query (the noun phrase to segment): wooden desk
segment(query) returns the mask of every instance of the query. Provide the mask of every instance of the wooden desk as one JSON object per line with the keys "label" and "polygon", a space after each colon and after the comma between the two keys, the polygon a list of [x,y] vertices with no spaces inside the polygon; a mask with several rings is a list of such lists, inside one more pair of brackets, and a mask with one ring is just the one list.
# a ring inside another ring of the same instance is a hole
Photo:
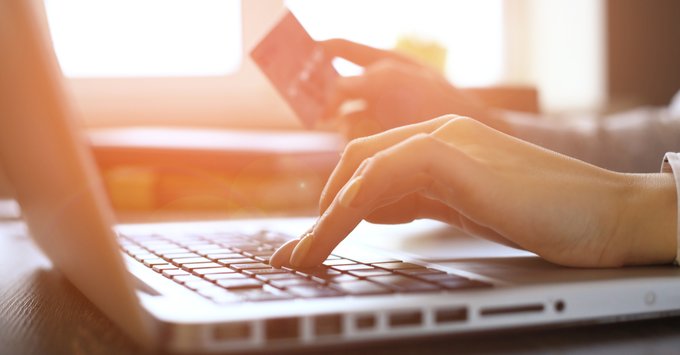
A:
{"label": "wooden desk", "polygon": [[[65,279],[59,272],[52,269],[49,262],[36,248],[16,221],[0,221],[0,268],[4,271],[0,281],[0,354],[130,354],[141,353],[140,349],[127,338]],[[680,348],[680,317],[628,323],[538,330],[518,330],[510,332],[449,336],[428,339],[408,340],[395,343],[372,344],[339,348],[321,349],[327,355],[354,353],[387,354],[505,353],[512,352],[531,353],[560,353],[581,354],[604,353],[653,353],[664,354],[677,353]],[[320,353],[320,349],[310,349],[302,353]]]}

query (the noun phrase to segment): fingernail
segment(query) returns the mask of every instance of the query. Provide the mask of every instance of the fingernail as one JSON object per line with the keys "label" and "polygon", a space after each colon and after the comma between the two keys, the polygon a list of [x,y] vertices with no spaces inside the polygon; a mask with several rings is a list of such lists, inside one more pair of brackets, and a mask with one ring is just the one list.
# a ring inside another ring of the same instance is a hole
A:
{"label": "fingernail", "polygon": [[354,201],[361,187],[361,176],[353,179],[343,191],[339,198],[339,202],[343,207],[348,208],[352,207]]}
{"label": "fingernail", "polygon": [[296,266],[300,266],[306,257],[309,250],[313,241],[313,236],[311,233],[307,233],[300,241],[297,245],[293,251],[291,255],[290,260],[291,265]]}

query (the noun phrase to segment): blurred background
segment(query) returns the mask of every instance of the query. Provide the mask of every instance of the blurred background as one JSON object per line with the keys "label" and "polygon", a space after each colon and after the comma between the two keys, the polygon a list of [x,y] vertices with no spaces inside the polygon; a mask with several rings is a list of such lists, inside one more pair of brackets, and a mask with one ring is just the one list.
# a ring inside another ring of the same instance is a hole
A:
{"label": "blurred background", "polygon": [[[287,214],[314,214],[320,192],[337,159],[343,142],[329,132],[305,132],[292,112],[249,58],[249,52],[289,7],[316,40],[339,37],[382,48],[399,50],[423,58],[460,87],[528,87],[539,95],[533,110],[558,119],[574,114],[603,114],[645,105],[666,106],[680,86],[680,1],[674,0],[199,0],[45,0],[48,24],[59,61],[87,131],[114,207],[119,211],[166,211],[211,210],[225,216]],[[355,67],[339,60],[335,67],[344,75],[358,72]],[[7,185],[0,173],[0,194],[7,194]]]}
{"label": "blurred background", "polygon": [[460,86],[527,85],[539,89],[541,112],[548,113],[580,111],[602,112],[640,105],[665,105],[680,86],[680,2],[673,0],[481,0],[320,0],[206,0],[196,1],[174,0],[46,0],[49,23],[60,62],[73,87],[88,126],[165,125],[264,128],[300,128],[297,120],[248,58],[247,53],[281,15],[284,6],[289,6],[315,39],[340,37],[383,48],[393,48],[400,40],[412,38],[442,46],[446,53],[444,70],[451,81]]}

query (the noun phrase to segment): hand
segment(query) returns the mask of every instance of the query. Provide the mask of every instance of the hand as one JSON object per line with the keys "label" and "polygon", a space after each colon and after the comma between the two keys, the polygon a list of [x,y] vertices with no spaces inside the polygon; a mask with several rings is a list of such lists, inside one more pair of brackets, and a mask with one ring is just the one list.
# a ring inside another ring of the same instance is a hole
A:
{"label": "hand", "polygon": [[349,144],[325,188],[320,203],[322,214],[312,231],[302,239],[289,242],[277,251],[271,260],[272,266],[291,264],[300,268],[321,264],[335,247],[363,219],[376,223],[403,223],[422,218],[438,219],[457,226],[473,234],[531,251],[553,263],[579,267],[610,267],[635,264],[670,263],[675,257],[675,242],[677,205],[674,181],[671,174],[625,174],[608,171],[536,146],[490,128],[472,119],[449,115],[421,123],[395,129],[373,136],[353,141]]}
{"label": "hand", "polygon": [[[327,115],[338,119],[343,134],[349,139],[370,135],[396,127],[419,122],[449,113],[472,116],[484,121],[490,114],[485,106],[475,98],[455,88],[439,73],[428,67],[395,52],[386,51],[339,39],[320,42],[325,51],[332,56],[341,57],[365,68],[363,75],[350,77],[340,77],[336,82],[334,95],[328,100]],[[365,109],[347,114],[339,110],[343,103],[361,98],[365,104]]]}

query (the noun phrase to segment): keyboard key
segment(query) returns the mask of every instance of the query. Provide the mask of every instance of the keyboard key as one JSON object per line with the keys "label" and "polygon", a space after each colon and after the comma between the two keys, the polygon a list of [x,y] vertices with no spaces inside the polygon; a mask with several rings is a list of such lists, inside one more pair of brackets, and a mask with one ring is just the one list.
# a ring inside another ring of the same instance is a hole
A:
{"label": "keyboard key", "polygon": [[350,265],[357,264],[356,262],[351,260],[345,259],[334,259],[332,260],[327,260],[323,262],[323,265],[329,266],[346,265]]}
{"label": "keyboard key", "polygon": [[172,259],[172,262],[179,265],[189,264],[198,263],[205,263],[210,262],[212,261],[208,259],[203,257],[195,257],[191,258],[180,258]]}
{"label": "keyboard key", "polygon": [[365,269],[361,270],[352,270],[348,272],[351,275],[358,277],[364,278],[374,276],[378,276],[389,275],[393,274],[390,271],[382,269]]}
{"label": "keyboard key", "polygon": [[161,238],[153,238],[155,239],[143,240],[138,241],[139,244],[147,248],[151,249],[156,248],[160,248],[168,246],[175,246],[177,245],[171,242],[172,241],[165,240]]}
{"label": "keyboard key", "polygon": [[152,253],[148,253],[145,249],[144,251],[136,254],[134,256],[135,259],[141,261],[158,259],[158,256]]}
{"label": "keyboard key", "polygon": [[187,282],[197,281],[201,281],[201,278],[198,277],[193,275],[179,275],[177,276],[173,276],[172,279],[177,282],[183,284]]}
{"label": "keyboard key", "polygon": [[285,290],[294,295],[305,298],[328,297],[333,297],[342,296],[342,293],[336,290],[327,287],[313,286],[307,286],[304,285],[300,286],[295,286],[287,287]]}
{"label": "keyboard key", "polygon": [[211,259],[230,259],[243,258],[243,255],[242,255],[238,253],[232,253],[208,253],[206,256]]}
{"label": "keyboard key", "polygon": [[[356,277],[351,275],[346,274],[342,274],[328,279],[326,280],[330,283],[335,283],[348,282],[359,281],[359,278]],[[314,281],[318,281],[317,280],[313,278]]]}
{"label": "keyboard key", "polygon": [[217,244],[191,244],[193,245],[189,245],[189,249],[200,253],[201,252],[209,252],[210,250],[223,249],[225,249],[223,247]]}
{"label": "keyboard key", "polygon": [[261,301],[272,301],[276,300],[289,299],[293,296],[289,294],[280,290],[269,287],[269,288],[258,289],[244,290],[236,290],[231,292],[246,301],[258,302]]}
{"label": "keyboard key", "polygon": [[374,266],[386,269],[393,270],[405,269],[422,268],[426,268],[422,266],[410,263],[402,262],[390,262],[386,263],[379,263],[371,264]]}
{"label": "keyboard key", "polygon": [[249,277],[247,276],[239,273],[233,272],[231,273],[224,273],[212,274],[208,274],[204,276],[207,280],[211,281],[215,281],[223,279],[246,279]]}
{"label": "keyboard key", "polygon": [[244,297],[245,300],[253,302],[270,301],[283,300],[292,299],[293,296],[286,294],[275,294],[267,292],[261,292],[263,293],[251,294]]}
{"label": "keyboard key", "polygon": [[171,249],[160,251],[159,254],[166,258],[168,258],[168,256],[166,256],[172,254],[191,253],[191,251],[185,248],[177,248],[179,247]]}
{"label": "keyboard key", "polygon": [[167,245],[150,247],[149,246],[149,250],[153,251],[154,253],[162,255],[166,253],[169,253],[169,251],[173,251],[177,249],[178,245],[173,244],[169,244]]}
{"label": "keyboard key", "polygon": [[230,264],[229,267],[230,267],[237,270],[254,269],[264,269],[271,268],[271,266],[263,263],[245,263],[241,264]]}
{"label": "keyboard key", "polygon": [[374,269],[374,267],[369,265],[359,264],[355,264],[351,265],[342,265],[332,266],[333,269],[341,271],[362,270]]}
{"label": "keyboard key", "polygon": [[350,248],[339,250],[335,255],[351,260],[361,263],[368,264],[383,262],[393,262],[399,260],[389,257],[383,256],[372,251],[366,248],[356,247],[350,247]]}
{"label": "keyboard key", "polygon": [[200,258],[201,256],[197,254],[189,252],[185,252],[183,253],[163,253],[162,256],[167,259],[174,260],[172,259],[189,258]]}
{"label": "keyboard key", "polygon": [[360,263],[368,264],[383,263],[394,262],[398,262],[399,260],[389,257],[382,256],[369,251],[357,251],[359,252],[354,252],[350,254],[345,255],[346,258]]}
{"label": "keyboard key", "polygon": [[205,241],[197,237],[184,235],[185,236],[178,236],[169,238],[170,240],[171,241],[179,245],[187,246],[205,244]]}
{"label": "keyboard key", "polygon": [[269,268],[265,269],[247,269],[243,270],[243,273],[247,275],[253,276],[267,274],[287,274],[288,272],[284,270],[280,269],[272,268]]}
{"label": "keyboard key", "polygon": [[271,260],[271,255],[267,256],[255,256],[254,259],[260,262],[264,263],[269,264],[270,258]]}
{"label": "keyboard key", "polygon": [[228,248],[211,248],[213,249],[208,249],[196,251],[203,255],[212,254],[225,254],[234,253],[234,251]]}
{"label": "keyboard key", "polygon": [[274,251],[275,250],[264,250],[260,251],[244,251],[243,254],[249,257],[269,256],[273,255]]}
{"label": "keyboard key", "polygon": [[307,279],[302,278],[300,279],[292,279],[274,280],[270,281],[269,284],[275,287],[280,288],[286,288],[292,286],[299,286],[303,285],[308,286],[318,286],[318,284],[314,282]]}
{"label": "keyboard key", "polygon": [[168,263],[166,260],[158,258],[153,258],[155,259],[149,259],[143,260],[143,262],[146,266],[151,267],[155,265],[163,265]]}
{"label": "keyboard key", "polygon": [[449,281],[447,280],[456,281],[465,281],[470,280],[466,278],[458,275],[443,273],[439,273],[437,274],[432,274],[416,275],[418,279],[434,282],[441,281]]}
{"label": "keyboard key", "polygon": [[311,268],[302,268],[294,269],[294,272],[299,275],[308,277],[315,276],[334,275],[338,275],[342,273],[338,270],[334,270],[328,267],[322,266],[318,266]]}
{"label": "keyboard key", "polygon": [[173,269],[169,270],[165,270],[161,273],[167,277],[168,277],[172,278],[173,276],[186,275],[190,275],[190,273],[184,270],[176,269]]}
{"label": "keyboard key", "polygon": [[177,269],[177,266],[170,264],[162,264],[158,265],[153,265],[153,270],[157,272],[161,272],[164,270],[170,270]]}
{"label": "keyboard key", "polygon": [[446,273],[442,271],[429,268],[412,268],[408,269],[399,269],[395,271],[399,273],[410,276],[418,277],[419,278],[425,275],[446,275]]}
{"label": "keyboard key", "polygon": [[392,291],[385,287],[369,281],[356,281],[354,282],[348,282],[336,284],[333,284],[332,287],[344,293],[352,295],[360,295],[383,294],[389,293]]}
{"label": "keyboard key", "polygon": [[125,233],[127,234],[121,234],[121,237],[123,237],[127,239],[137,241],[137,242],[145,240],[154,240],[158,238],[159,238],[159,236],[155,234],[129,234]]}
{"label": "keyboard key", "polygon": [[290,273],[283,273],[279,274],[259,274],[255,276],[258,280],[260,280],[264,282],[268,282],[273,280],[294,279],[296,278],[301,279],[306,279],[304,277]]}
{"label": "keyboard key", "polygon": [[324,283],[331,282],[331,280],[344,274],[339,271],[335,270],[326,268],[321,269],[307,270],[298,270],[297,272],[299,275],[307,277],[317,282]]}
{"label": "keyboard key", "polygon": [[257,288],[261,288],[262,286],[261,282],[254,279],[248,278],[246,279],[222,279],[216,281],[218,285],[225,288],[225,289],[232,290],[250,289]]}
{"label": "keyboard key", "polygon": [[121,248],[130,255],[135,256],[135,255],[144,254],[149,254],[149,252],[145,249],[141,247],[137,246],[130,246],[126,247]]}
{"label": "keyboard key", "polygon": [[290,238],[284,234],[279,232],[263,230],[253,236],[253,239],[264,242],[271,243],[284,243]]}
{"label": "keyboard key", "polygon": [[213,268],[222,267],[222,265],[212,262],[208,262],[204,263],[194,263],[181,265],[182,269],[190,270],[194,270],[204,268]]}
{"label": "keyboard key", "polygon": [[241,257],[243,258],[237,258],[219,259],[218,262],[225,265],[238,264],[255,263],[259,263],[258,261],[251,259]]}
{"label": "keyboard key", "polygon": [[250,251],[258,250],[260,246],[260,244],[255,242],[256,243],[240,243],[230,244],[229,247],[235,251],[239,252]]}
{"label": "keyboard key", "polygon": [[210,274],[222,274],[237,273],[233,270],[225,267],[216,267],[214,268],[204,268],[194,269],[193,272],[194,273],[202,276]]}
{"label": "keyboard key", "polygon": [[404,276],[398,275],[390,275],[388,276],[378,276],[369,278],[372,282],[377,282],[390,288],[400,292],[416,292],[437,291],[442,289],[435,285]]}

